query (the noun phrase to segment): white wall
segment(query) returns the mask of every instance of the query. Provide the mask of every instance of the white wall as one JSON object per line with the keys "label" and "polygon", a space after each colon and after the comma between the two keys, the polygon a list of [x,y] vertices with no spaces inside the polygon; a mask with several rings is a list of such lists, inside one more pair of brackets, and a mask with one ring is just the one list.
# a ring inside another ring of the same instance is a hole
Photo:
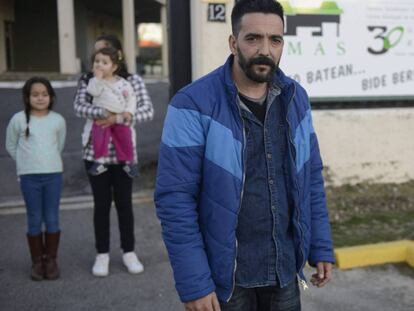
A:
{"label": "white wall", "polygon": [[314,128],[318,135],[320,147],[326,171],[333,184],[355,183],[364,181],[377,183],[390,182],[402,182],[414,179],[414,108],[391,108],[388,109],[326,110],[313,111]]}
{"label": "white wall", "polygon": [[[213,70],[224,63],[227,57],[230,53],[228,42],[229,35],[231,34],[231,11],[234,5],[234,0],[223,0],[219,1],[209,0],[191,0],[191,30],[192,62],[192,76],[194,80]],[[207,17],[208,3],[213,3],[215,2],[226,3],[226,23],[216,22],[208,22]]]}
{"label": "white wall", "polygon": [[[326,170],[328,183],[338,185],[346,183],[369,182],[403,182],[414,178],[414,108],[407,108],[403,109],[365,109],[343,110],[321,110],[313,112],[314,126],[318,134],[322,156]],[[191,26],[193,79],[200,77],[223,64],[229,53],[228,38],[231,33],[231,11],[234,5],[234,0],[224,0],[220,1],[210,0],[191,0]],[[207,22],[207,4],[215,2],[226,3],[226,23]]]}

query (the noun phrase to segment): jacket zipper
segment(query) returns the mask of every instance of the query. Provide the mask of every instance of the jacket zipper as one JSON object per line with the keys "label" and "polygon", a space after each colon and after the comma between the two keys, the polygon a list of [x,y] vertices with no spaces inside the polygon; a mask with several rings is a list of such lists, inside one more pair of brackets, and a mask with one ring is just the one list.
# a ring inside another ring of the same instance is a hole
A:
{"label": "jacket zipper", "polygon": [[[279,253],[277,239],[274,237],[276,236],[275,231],[275,213],[272,208],[273,207],[270,207],[273,219],[272,233],[272,238],[275,245],[276,253],[276,264],[275,271],[276,277],[280,285],[281,283],[282,285],[280,278],[277,268],[277,266],[279,259]],[[264,130],[264,138],[265,140],[266,122],[267,116],[271,106],[273,103],[274,99],[274,97],[268,106],[267,105],[266,111],[265,118],[263,126]],[[265,145],[265,153],[266,151],[266,143]]]}
{"label": "jacket zipper", "polygon": [[[300,251],[302,256],[302,260],[301,267],[298,274],[299,280],[300,285],[302,286],[303,290],[307,290],[309,288],[307,284],[306,280],[302,272],[305,262],[304,253],[302,248],[303,238],[303,231],[302,227],[300,223],[300,210],[301,209],[297,208],[298,214],[297,221],[300,231]],[[296,151],[294,143],[291,135],[291,131],[292,127],[286,114],[286,120],[288,124],[289,128],[289,140],[295,151],[295,157],[296,155]],[[288,107],[293,100],[295,96],[296,89],[296,85],[294,84],[293,83],[294,90],[293,95],[291,99],[288,104]],[[298,192],[299,190],[296,178],[294,178],[294,182],[297,190]],[[295,159],[293,159],[293,163],[295,171],[296,173],[296,166]],[[298,198],[299,196],[299,192],[298,193]]]}
{"label": "jacket zipper", "polygon": [[[244,121],[241,113],[240,108],[237,102],[237,94],[236,96],[236,104],[242,124],[243,136],[243,148],[242,155],[243,171],[241,192],[240,199],[240,206],[237,215],[238,216],[241,208],[244,191],[245,175],[245,168],[244,170],[245,165],[244,160],[245,162],[245,147],[246,137],[244,125]],[[304,257],[304,253],[302,248],[303,234],[303,230],[300,224],[300,211],[298,207],[298,215],[297,220],[300,231],[301,236],[300,237],[300,250],[302,257],[302,262],[301,267],[298,274],[299,280],[299,284],[302,286],[303,290],[307,290],[309,288],[305,278],[301,272],[303,269],[305,262]],[[236,239],[236,255],[234,260],[235,262],[233,273],[233,278],[232,291],[229,297],[226,302],[230,301],[234,292],[235,286],[235,274],[237,267],[237,251],[238,247],[237,236]],[[293,140],[291,136],[291,129],[292,127],[286,115],[286,120],[288,124],[289,128],[289,138],[291,146],[295,147]],[[293,83],[294,90],[293,95],[291,99],[288,104],[288,108],[292,101],[293,101],[296,89],[296,87]],[[298,191],[298,187],[297,183],[296,178],[294,180],[297,191]],[[293,164],[296,172],[296,164],[294,159]],[[238,219],[236,220],[236,228],[237,226]],[[296,155],[296,149],[295,152]]]}
{"label": "jacket zipper", "polygon": [[[244,153],[245,155],[246,136],[245,131],[244,122],[238,102],[237,94],[235,99],[237,107],[242,124],[243,136],[243,141],[242,160],[243,170],[242,181],[240,199],[240,205],[237,214],[237,216],[239,215],[242,204],[243,194],[244,194],[245,172],[245,158]],[[231,294],[230,295],[226,302],[229,302],[234,292],[235,286],[235,274],[237,267],[237,260],[238,246],[237,235],[236,238],[236,255],[234,259],[233,281]],[[238,221],[238,217],[236,219],[236,229],[237,227]]]}

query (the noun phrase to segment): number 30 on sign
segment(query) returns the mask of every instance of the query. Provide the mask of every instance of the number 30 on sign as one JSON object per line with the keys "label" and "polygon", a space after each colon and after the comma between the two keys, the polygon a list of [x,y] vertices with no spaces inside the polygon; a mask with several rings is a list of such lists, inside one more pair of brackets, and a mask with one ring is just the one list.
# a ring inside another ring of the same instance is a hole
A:
{"label": "number 30 on sign", "polygon": [[208,16],[207,20],[210,22],[225,22],[226,20],[226,4],[224,3],[209,3],[208,6],[207,16]]}

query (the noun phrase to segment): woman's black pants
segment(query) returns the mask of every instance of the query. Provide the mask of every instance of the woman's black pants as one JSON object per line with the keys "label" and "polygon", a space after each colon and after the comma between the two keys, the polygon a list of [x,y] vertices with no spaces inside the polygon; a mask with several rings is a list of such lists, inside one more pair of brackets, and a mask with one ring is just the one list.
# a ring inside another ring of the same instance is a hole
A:
{"label": "woman's black pants", "polygon": [[[123,169],[123,165],[115,164],[117,165],[107,165],[108,170],[96,176],[88,175],[94,199],[94,221],[95,243],[97,253],[108,253],[110,245],[110,212],[112,201],[114,201],[117,212],[121,243],[121,247],[124,252],[129,252],[134,250],[135,241],[134,232],[134,219],[132,207],[132,187],[133,179],[128,176]],[[87,171],[93,163],[89,161],[84,162]]]}

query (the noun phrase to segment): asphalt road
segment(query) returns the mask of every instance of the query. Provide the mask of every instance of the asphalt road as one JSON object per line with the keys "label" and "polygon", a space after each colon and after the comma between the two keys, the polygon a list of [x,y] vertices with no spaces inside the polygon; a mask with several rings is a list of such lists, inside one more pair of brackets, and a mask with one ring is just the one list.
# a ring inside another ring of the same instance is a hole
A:
{"label": "asphalt road", "polygon": [[[54,281],[33,282],[29,279],[30,261],[25,235],[26,229],[26,221],[24,210],[16,206],[9,208],[5,205],[0,206],[0,311],[49,310],[100,310],[120,310],[124,311],[135,310],[147,311],[152,310],[168,311],[183,310],[174,288],[172,273],[164,246],[160,236],[160,228],[151,199],[151,193],[147,192],[136,196],[134,209],[135,217],[136,249],[145,266],[145,272],[139,275],[129,275],[122,265],[116,217],[113,209],[111,227],[112,236],[111,243],[111,252],[110,275],[105,278],[96,278],[91,275],[90,270],[95,256],[93,235],[91,202],[87,199],[68,201],[62,206],[61,217],[62,238],[59,257],[61,272],[61,279]],[[334,279],[326,288],[320,289],[312,288],[302,293],[303,310],[308,311],[375,311],[414,311],[414,270],[404,265],[398,266],[388,265],[381,267],[343,271],[334,270]],[[310,276],[312,270],[307,270],[306,275]]]}

